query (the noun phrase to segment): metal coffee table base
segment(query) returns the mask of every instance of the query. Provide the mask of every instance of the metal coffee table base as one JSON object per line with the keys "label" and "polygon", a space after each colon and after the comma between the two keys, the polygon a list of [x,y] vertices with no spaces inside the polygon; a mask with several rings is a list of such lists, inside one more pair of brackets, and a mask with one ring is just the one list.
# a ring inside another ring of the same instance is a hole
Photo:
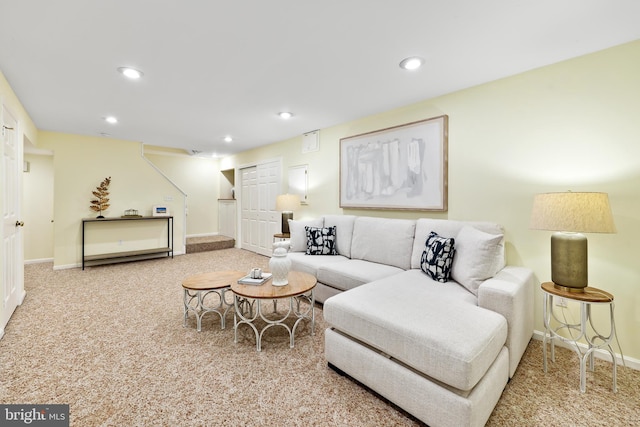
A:
{"label": "metal coffee table base", "polygon": [[[230,309],[233,307],[233,303],[228,303],[225,299],[225,294],[230,288],[194,291],[184,288],[184,325],[186,328],[188,314],[191,310],[195,314],[197,322],[197,331],[201,331],[202,318],[206,314],[212,312],[217,313],[221,320],[221,329],[225,329],[225,317]],[[208,301],[214,298],[216,301],[207,306]]]}
{"label": "metal coffee table base", "polygon": [[[264,313],[260,299],[254,300],[236,295],[234,299],[235,308],[234,319],[234,342],[237,343],[237,331],[239,326],[243,324],[247,324],[253,329],[256,339],[256,345],[257,351],[261,351],[261,343],[264,332],[268,329],[274,326],[282,326],[288,331],[290,339],[290,348],[294,347],[296,330],[301,321],[306,320],[311,320],[311,335],[315,335],[315,316],[314,307],[315,299],[312,289],[309,293],[288,297],[289,301],[288,308],[285,313],[281,313],[277,312],[277,301],[273,299],[273,311],[269,319]],[[292,315],[297,318],[291,329],[284,321]],[[254,322],[259,318],[265,322],[265,326],[259,331]],[[301,302],[306,302],[306,309],[301,312]],[[274,314],[278,315],[276,319],[272,319]],[[257,306],[255,310],[253,306]]]}

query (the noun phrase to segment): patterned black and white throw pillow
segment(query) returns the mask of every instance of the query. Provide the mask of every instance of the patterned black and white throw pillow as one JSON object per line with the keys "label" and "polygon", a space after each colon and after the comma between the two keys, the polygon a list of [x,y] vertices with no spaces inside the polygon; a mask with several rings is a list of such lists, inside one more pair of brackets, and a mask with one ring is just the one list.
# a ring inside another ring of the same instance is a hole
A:
{"label": "patterned black and white throw pillow", "polygon": [[431,232],[426,240],[425,249],[421,258],[421,270],[438,282],[446,282],[449,280],[455,252],[455,238],[446,238],[439,236],[436,232]]}
{"label": "patterned black and white throw pillow", "polygon": [[305,229],[307,237],[307,244],[306,255],[337,255],[336,240],[336,226],[328,227],[312,227],[306,226]]}

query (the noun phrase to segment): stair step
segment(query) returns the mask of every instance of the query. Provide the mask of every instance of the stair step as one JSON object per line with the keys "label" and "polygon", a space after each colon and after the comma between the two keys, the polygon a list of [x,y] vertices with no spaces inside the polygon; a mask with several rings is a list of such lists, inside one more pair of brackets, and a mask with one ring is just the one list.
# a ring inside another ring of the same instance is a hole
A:
{"label": "stair step", "polygon": [[205,236],[203,237],[193,237],[187,238],[186,249],[186,253],[193,253],[209,251],[232,248],[235,246],[235,239],[225,236]]}

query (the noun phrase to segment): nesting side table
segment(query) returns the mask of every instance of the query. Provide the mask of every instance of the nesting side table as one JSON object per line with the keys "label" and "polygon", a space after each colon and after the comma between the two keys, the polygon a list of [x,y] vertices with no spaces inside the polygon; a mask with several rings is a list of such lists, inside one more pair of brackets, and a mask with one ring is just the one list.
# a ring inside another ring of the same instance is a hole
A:
{"label": "nesting side table", "polygon": [[[225,329],[225,317],[230,308],[234,306],[233,302],[227,302],[225,298],[225,293],[230,290],[230,286],[246,274],[239,271],[219,271],[199,274],[187,277],[182,283],[183,291],[184,317],[184,326],[186,326],[188,313],[191,311],[195,314],[197,322],[197,331],[201,331],[202,318],[206,313],[213,312],[217,313],[221,320],[221,329]],[[212,298],[213,302],[209,302]]]}
{"label": "nesting side table", "polygon": [[[285,328],[288,332],[290,340],[290,348],[294,348],[295,333],[300,322],[304,320],[311,321],[311,335],[315,335],[315,313],[314,309],[315,301],[313,290],[316,285],[316,278],[310,274],[291,270],[288,275],[288,284],[284,286],[272,286],[272,278],[259,286],[231,283],[231,289],[234,294],[235,307],[234,320],[234,342],[237,343],[237,330],[240,325],[246,324],[255,332],[257,352],[261,351],[262,338],[266,330],[273,326],[280,326]],[[267,300],[273,300],[273,314],[275,318],[270,318],[265,315],[261,302]],[[280,314],[276,310],[278,299],[288,300],[288,307]],[[284,321],[290,317],[296,319],[292,327],[288,326]],[[264,325],[259,332],[256,324],[259,317]],[[256,310],[251,309],[256,305]]]}
{"label": "nesting side table", "polygon": [[[589,370],[594,371],[594,365],[593,352],[599,349],[603,349],[611,355],[613,367],[613,391],[617,392],[616,378],[617,362],[611,344],[615,336],[614,307],[614,296],[608,292],[592,287],[586,287],[582,293],[569,292],[555,287],[554,282],[544,282],[541,286],[544,295],[543,306],[543,315],[545,330],[543,342],[544,373],[547,373],[547,342],[550,341],[551,351],[551,360],[555,362],[555,351],[554,342],[556,338],[571,345],[580,358],[580,389],[583,394],[586,390],[586,363],[589,359]],[[570,324],[564,317],[560,319],[554,311],[553,297],[560,297],[580,303],[580,323]],[[592,305],[608,305],[610,316],[610,329],[607,336],[599,332],[594,327],[591,311]],[[577,343],[581,340],[585,340],[588,346],[586,351]],[[560,331],[565,331],[570,338],[559,334]]]}

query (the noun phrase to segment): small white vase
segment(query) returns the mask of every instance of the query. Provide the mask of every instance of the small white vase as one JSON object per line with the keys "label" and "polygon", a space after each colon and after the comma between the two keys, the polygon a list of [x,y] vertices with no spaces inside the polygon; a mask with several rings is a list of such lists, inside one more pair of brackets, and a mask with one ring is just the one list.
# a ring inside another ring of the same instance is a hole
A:
{"label": "small white vase", "polygon": [[269,262],[269,267],[272,274],[272,286],[284,286],[288,284],[288,273],[291,267],[291,261],[288,257],[288,252],[289,242],[275,242],[273,245],[274,250],[271,258]]}

